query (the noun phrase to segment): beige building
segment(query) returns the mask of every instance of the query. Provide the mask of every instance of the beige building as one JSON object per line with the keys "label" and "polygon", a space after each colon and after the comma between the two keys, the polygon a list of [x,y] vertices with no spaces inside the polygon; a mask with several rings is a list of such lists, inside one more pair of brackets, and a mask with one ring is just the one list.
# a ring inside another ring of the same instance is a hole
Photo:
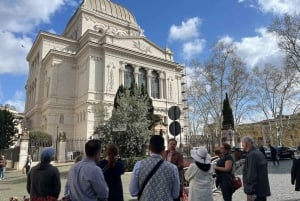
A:
{"label": "beige building", "polygon": [[[120,85],[129,86],[133,79],[140,85],[144,85],[152,98],[156,116],[166,125],[172,123],[167,116],[167,109],[175,105],[185,109],[184,101],[184,66],[175,62],[171,51],[167,48],[160,48],[145,37],[133,14],[123,7],[108,0],[84,0],[69,21],[61,35],[44,32],[39,33],[27,57],[29,68],[28,79],[26,85],[26,97],[25,116],[26,126],[31,130],[39,130],[51,133],[55,139],[58,133],[62,131],[66,132],[67,138],[88,138],[93,135],[94,129],[99,123],[99,115],[100,105],[104,106],[104,114],[106,119],[110,117],[116,92]],[[183,128],[187,127],[186,116],[182,111],[180,122]],[[165,125],[164,130],[168,130]]]}

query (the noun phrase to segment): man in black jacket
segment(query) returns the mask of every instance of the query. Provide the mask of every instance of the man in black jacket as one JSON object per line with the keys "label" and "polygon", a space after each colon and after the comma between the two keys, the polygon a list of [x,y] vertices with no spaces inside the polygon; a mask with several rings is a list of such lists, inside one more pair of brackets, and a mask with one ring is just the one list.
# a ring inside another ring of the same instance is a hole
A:
{"label": "man in black jacket", "polygon": [[249,136],[242,137],[242,144],[243,150],[247,152],[245,163],[243,169],[243,179],[244,191],[247,195],[247,201],[267,201],[267,196],[271,196],[268,176],[268,163],[264,155],[254,146],[254,142],[253,138]]}
{"label": "man in black jacket", "polygon": [[300,146],[298,146],[297,149],[297,155],[295,155],[295,159],[293,160],[293,164],[291,170],[291,182],[294,186],[295,183],[295,191],[300,191]]}

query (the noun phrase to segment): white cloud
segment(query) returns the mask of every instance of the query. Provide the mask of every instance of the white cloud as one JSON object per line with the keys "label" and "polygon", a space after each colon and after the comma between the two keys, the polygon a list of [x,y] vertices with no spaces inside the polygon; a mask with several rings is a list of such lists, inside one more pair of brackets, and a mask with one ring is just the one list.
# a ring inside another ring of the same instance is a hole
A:
{"label": "white cloud", "polygon": [[2,0],[0,3],[0,26],[2,30],[6,31],[26,33],[32,30],[33,27],[43,22],[47,24],[50,20],[51,15],[53,15],[59,8],[65,4],[64,0],[25,0],[27,1],[21,0],[17,0],[13,1],[9,0]]}
{"label": "white cloud", "polygon": [[54,29],[49,29],[47,32],[54,34],[58,34],[57,33]]}
{"label": "white cloud", "polygon": [[201,53],[203,50],[205,44],[205,40],[201,39],[195,39],[195,40],[187,42],[186,41],[183,45],[183,51],[182,53],[185,59],[189,59]]}
{"label": "white cloud", "polygon": [[0,51],[0,74],[6,73],[17,74],[26,74],[28,70],[28,64],[26,60],[26,56],[32,44],[32,43],[31,39],[25,36],[17,37],[11,33],[7,32],[0,32],[0,42],[1,46]]}
{"label": "white cloud", "polygon": [[[271,33],[267,32],[267,28],[261,28],[256,30],[258,34],[257,36],[253,37],[248,37],[242,38],[240,42],[234,42],[234,43],[237,47],[237,52],[238,54],[247,65],[251,68],[257,65],[261,66],[267,63],[270,63],[276,66],[281,65],[282,65],[283,60],[283,56],[277,44],[277,40],[275,36]],[[226,41],[233,40],[227,36],[221,39],[222,40],[228,40]]]}
{"label": "white cloud", "polygon": [[270,13],[279,14],[281,15],[286,13],[292,15],[296,14],[300,14],[300,5],[299,0],[255,0],[257,1],[256,5],[252,4],[254,3],[253,0],[238,0],[239,3],[249,2],[250,3],[250,7],[258,8],[259,9],[263,12],[266,13]]}
{"label": "white cloud", "polygon": [[182,42],[182,49],[181,53],[182,57],[186,60],[188,60],[195,56],[199,55],[203,50],[206,42],[204,39],[200,38],[200,27],[202,23],[201,19],[197,17],[194,17],[182,22],[180,26],[174,25],[171,26],[169,33],[169,40],[172,41],[177,41]]}
{"label": "white cloud", "polygon": [[[28,70],[28,64],[26,60],[26,56],[29,50],[32,45],[31,32],[33,28],[42,23],[50,23],[50,19],[53,14],[60,9],[65,5],[69,6],[74,7],[79,5],[79,0],[32,0],[16,0],[12,1],[8,0],[2,0],[0,3],[0,42],[1,46],[0,51],[0,74],[6,73],[17,74],[26,74]],[[49,30],[51,33],[55,33],[55,30],[51,29]]]}
{"label": "white cloud", "polygon": [[24,112],[24,104],[25,106],[24,97],[24,92],[22,91],[16,91],[13,97],[12,98],[12,99],[6,101],[5,104],[9,104],[15,107],[18,112]]}
{"label": "white cloud", "polygon": [[263,12],[271,12],[277,14],[283,14],[287,13],[292,15],[300,13],[300,4],[299,0],[258,0],[258,3],[260,7]]}
{"label": "white cloud", "polygon": [[172,40],[176,41],[177,40],[181,41],[185,41],[193,39],[198,38],[200,34],[199,33],[199,28],[202,22],[200,18],[196,17],[192,18],[191,18],[186,21],[183,21],[180,26],[174,25],[171,26],[169,33],[169,39]]}

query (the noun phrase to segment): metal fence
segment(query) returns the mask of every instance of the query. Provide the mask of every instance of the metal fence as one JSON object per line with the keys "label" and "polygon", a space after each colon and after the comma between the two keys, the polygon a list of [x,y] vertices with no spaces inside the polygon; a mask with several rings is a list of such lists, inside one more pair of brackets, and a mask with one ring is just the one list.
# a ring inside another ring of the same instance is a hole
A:
{"label": "metal fence", "polygon": [[42,151],[45,147],[51,147],[53,144],[52,140],[42,139],[31,139],[29,140],[28,151],[28,155],[31,155],[32,160],[34,161],[38,161],[40,160],[40,156]]}
{"label": "metal fence", "polygon": [[67,161],[70,161],[75,160],[76,157],[83,154],[85,149],[85,144],[88,140],[89,139],[81,138],[74,138],[72,139],[66,139],[66,157]]}

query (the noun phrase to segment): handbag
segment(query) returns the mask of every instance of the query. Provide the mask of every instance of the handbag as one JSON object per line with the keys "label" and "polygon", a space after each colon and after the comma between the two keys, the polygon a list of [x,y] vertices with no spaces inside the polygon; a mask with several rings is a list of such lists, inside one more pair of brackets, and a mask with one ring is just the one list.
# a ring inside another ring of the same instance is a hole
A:
{"label": "handbag", "polygon": [[235,191],[241,187],[242,187],[242,182],[240,177],[236,176],[233,175],[232,180],[232,186],[234,191]]}
{"label": "handbag", "polygon": [[148,182],[152,176],[153,176],[156,171],[160,166],[163,162],[164,160],[161,159],[155,166],[147,176],[145,180],[142,185],[142,186],[140,190],[138,193],[138,200],[140,200],[140,198],[145,187]]}

